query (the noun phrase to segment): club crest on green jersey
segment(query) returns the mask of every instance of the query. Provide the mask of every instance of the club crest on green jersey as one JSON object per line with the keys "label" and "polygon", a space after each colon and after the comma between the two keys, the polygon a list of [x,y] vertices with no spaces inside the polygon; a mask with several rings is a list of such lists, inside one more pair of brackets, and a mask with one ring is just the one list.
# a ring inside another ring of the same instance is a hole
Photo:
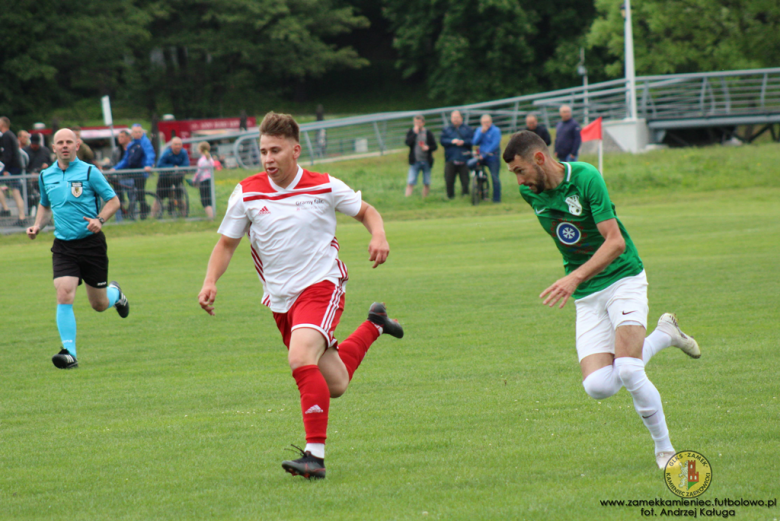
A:
{"label": "club crest on green jersey", "polygon": [[582,236],[581,232],[574,224],[567,222],[560,222],[556,228],[556,234],[559,241],[568,246],[578,243]]}
{"label": "club crest on green jersey", "polygon": [[568,205],[569,211],[572,215],[579,216],[582,214],[583,209],[581,204],[577,195],[573,195],[566,198],[565,201]]}
{"label": "club crest on green jersey", "polygon": [[73,196],[78,198],[83,192],[83,184],[82,182],[74,181],[75,182],[71,182],[71,192]]}

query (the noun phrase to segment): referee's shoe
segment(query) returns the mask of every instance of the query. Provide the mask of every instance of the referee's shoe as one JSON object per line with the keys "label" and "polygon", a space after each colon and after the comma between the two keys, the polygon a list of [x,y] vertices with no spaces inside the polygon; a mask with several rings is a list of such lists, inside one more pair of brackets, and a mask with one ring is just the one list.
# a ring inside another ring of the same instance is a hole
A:
{"label": "referee's shoe", "polygon": [[115,281],[111,281],[108,287],[114,287],[118,290],[120,294],[119,298],[114,306],[121,318],[126,318],[129,314],[130,307],[128,300],[126,296],[121,290],[119,284]]}
{"label": "referee's shoe", "polygon": [[58,368],[63,369],[72,369],[78,367],[78,362],[75,356],[71,355],[69,351],[63,348],[60,352],[52,357],[52,361],[54,365]]}

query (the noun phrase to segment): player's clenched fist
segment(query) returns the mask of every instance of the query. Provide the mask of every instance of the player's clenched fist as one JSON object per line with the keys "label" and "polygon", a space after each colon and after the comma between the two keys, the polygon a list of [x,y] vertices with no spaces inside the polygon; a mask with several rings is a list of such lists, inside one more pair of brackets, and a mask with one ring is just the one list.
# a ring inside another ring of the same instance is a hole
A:
{"label": "player's clenched fist", "polygon": [[215,315],[214,310],[214,304],[217,292],[217,289],[215,285],[205,284],[202,289],[198,296],[198,300],[200,305],[204,311],[213,316]]}

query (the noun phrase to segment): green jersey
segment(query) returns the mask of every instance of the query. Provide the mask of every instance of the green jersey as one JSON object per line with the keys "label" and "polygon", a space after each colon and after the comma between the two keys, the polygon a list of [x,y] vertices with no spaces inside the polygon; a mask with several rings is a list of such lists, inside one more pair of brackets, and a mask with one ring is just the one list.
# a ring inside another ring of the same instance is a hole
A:
{"label": "green jersey", "polygon": [[597,227],[598,223],[611,219],[616,220],[626,244],[625,251],[601,272],[579,286],[573,295],[576,300],[605,289],[622,278],[637,275],[643,271],[643,266],[635,246],[623,225],[616,216],[614,205],[611,201],[604,181],[597,169],[587,162],[563,163],[565,170],[564,179],[558,187],[536,194],[527,187],[520,186],[520,194],[532,207],[543,229],[550,234],[562,255],[566,274],[571,273],[589,260],[605,241]]}

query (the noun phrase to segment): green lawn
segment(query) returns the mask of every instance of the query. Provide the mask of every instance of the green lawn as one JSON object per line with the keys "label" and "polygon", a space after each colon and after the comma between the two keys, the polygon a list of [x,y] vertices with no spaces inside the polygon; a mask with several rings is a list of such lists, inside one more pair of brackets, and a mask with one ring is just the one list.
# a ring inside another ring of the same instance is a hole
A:
{"label": "green lawn", "polygon": [[[102,315],[90,310],[82,287],[76,299],[80,369],[58,372],[49,361],[60,343],[55,324],[55,297],[50,278],[50,233],[32,242],[21,236],[0,238],[3,382],[0,416],[0,519],[540,519],[641,519],[640,508],[601,507],[600,499],[674,499],[655,467],[652,444],[625,391],[605,401],[590,400],[582,389],[574,345],[574,307],[551,311],[536,296],[562,273],[560,256],[505,175],[504,205],[472,207],[464,200],[445,202],[439,174],[430,200],[404,199],[404,157],[397,156],[329,165],[327,170],[348,182],[384,213],[392,252],[388,263],[373,271],[367,261],[367,232],[346,218],[339,227],[340,256],[350,267],[347,307],[336,335],[343,340],[364,318],[370,302],[382,299],[407,330],[405,339],[382,338],[372,347],[345,396],[331,403],[326,481],[310,482],[284,474],[280,466],[290,443],[304,444],[298,395],[271,312],[259,304],[260,287],[245,242],[219,285],[216,317],[208,317],[195,302],[218,224],[206,222],[143,223],[107,227],[111,272],[131,299],[131,317],[122,321],[112,309]],[[650,282],[651,322],[665,311],[676,311],[684,329],[697,337],[705,354],[697,362],[670,348],[649,362],[648,375],[662,394],[674,447],[702,452],[713,466],[713,483],[701,499],[771,499],[779,496],[778,425],[780,418],[779,351],[780,180],[769,168],[777,146],[659,152],[642,156],[607,156],[606,177],[621,217],[644,259]],[[737,519],[777,519],[778,508],[736,507]],[[241,172],[218,181],[221,206]]]}

